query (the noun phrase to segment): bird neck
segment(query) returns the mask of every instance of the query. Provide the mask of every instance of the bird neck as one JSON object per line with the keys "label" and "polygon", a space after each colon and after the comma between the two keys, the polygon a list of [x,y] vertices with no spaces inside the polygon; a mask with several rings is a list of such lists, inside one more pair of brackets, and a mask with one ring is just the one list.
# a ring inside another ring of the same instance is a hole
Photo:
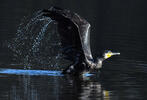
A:
{"label": "bird neck", "polygon": [[103,57],[99,58],[97,58],[96,63],[102,62],[106,59]]}
{"label": "bird neck", "polygon": [[102,67],[102,64],[105,59],[106,58],[101,57],[103,58],[97,58],[96,63],[95,61],[96,65],[95,68],[98,69]]}
{"label": "bird neck", "polygon": [[93,61],[95,60],[86,60],[87,63],[90,68],[95,69],[93,68],[98,68],[98,69],[102,67],[102,62],[106,59],[103,57],[101,58],[97,58],[97,60]]}

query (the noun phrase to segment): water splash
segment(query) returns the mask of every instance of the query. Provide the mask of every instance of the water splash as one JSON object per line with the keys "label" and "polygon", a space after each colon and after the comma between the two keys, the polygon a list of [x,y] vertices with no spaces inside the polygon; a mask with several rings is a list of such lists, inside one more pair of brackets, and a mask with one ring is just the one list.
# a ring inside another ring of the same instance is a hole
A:
{"label": "water splash", "polygon": [[60,66],[64,66],[65,64],[67,67],[67,61],[64,59],[62,54],[61,51],[62,46],[61,45],[61,38],[57,30],[58,23],[49,17],[42,16],[42,12],[40,11],[39,11],[35,13],[30,17],[26,17],[21,23],[18,28],[16,35],[16,37],[12,39],[9,43],[8,47],[13,51],[14,55],[14,61],[17,61],[17,63],[20,63],[27,67],[39,66],[43,68],[48,67],[52,67],[56,69]]}

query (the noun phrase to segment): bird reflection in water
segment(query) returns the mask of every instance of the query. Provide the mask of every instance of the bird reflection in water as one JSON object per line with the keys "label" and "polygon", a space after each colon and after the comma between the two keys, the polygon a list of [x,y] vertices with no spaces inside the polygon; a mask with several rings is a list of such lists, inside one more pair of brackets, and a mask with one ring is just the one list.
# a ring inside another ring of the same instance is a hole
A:
{"label": "bird reflection in water", "polygon": [[2,79],[1,82],[2,83],[6,82],[10,84],[5,84],[1,85],[1,90],[0,96],[3,96],[3,98],[7,98],[8,97],[12,100],[43,100],[41,99],[48,100],[76,100],[80,99],[83,100],[87,100],[95,98],[99,100],[110,100],[111,92],[104,90],[104,88],[99,81],[91,81],[91,78],[81,78],[66,76],[60,76],[62,77],[56,76],[32,76],[26,75],[12,76],[12,75],[7,77],[7,81]]}
{"label": "bird reflection in water", "polygon": [[89,81],[92,79],[89,77],[84,77],[81,79],[75,78],[72,80],[70,80],[70,78],[68,78],[68,82],[69,80],[73,87],[77,87],[73,89],[75,90],[74,91],[78,94],[78,99],[83,100],[89,100],[93,98],[95,98],[99,100],[110,100],[110,97],[111,91],[104,90],[100,82],[96,81],[95,82],[93,81]]}
{"label": "bird reflection in water", "polygon": [[83,92],[82,90],[80,99],[85,100],[88,98],[89,98],[89,99],[94,97],[94,98],[106,100],[110,100],[109,97],[110,99],[109,95],[109,91],[103,90],[101,84],[97,82],[91,82],[85,86],[82,87]]}

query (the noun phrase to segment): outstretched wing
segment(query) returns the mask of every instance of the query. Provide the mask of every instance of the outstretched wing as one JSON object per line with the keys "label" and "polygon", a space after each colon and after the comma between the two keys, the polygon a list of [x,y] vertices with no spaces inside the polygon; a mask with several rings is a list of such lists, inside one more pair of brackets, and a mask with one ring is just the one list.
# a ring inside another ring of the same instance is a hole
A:
{"label": "outstretched wing", "polygon": [[75,55],[73,56],[78,56],[80,54],[81,57],[86,59],[86,61],[93,59],[92,56],[90,46],[90,25],[86,20],[81,17],[76,13],[73,13],[68,10],[63,10],[59,8],[53,7],[52,7],[48,10],[43,10],[44,14],[42,15],[50,17],[53,21],[54,20],[58,22],[58,31],[59,31],[62,38],[62,44],[64,48],[63,48],[64,53],[69,56],[69,57]]}

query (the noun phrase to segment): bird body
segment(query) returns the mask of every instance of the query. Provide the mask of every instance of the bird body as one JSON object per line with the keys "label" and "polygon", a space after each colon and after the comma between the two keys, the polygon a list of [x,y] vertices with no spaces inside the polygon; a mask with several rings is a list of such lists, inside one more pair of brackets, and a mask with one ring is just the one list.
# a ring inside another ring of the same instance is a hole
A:
{"label": "bird body", "polygon": [[62,53],[68,57],[65,59],[71,60],[74,62],[70,65],[65,69],[64,69],[62,73],[66,74],[66,73],[74,75],[78,75],[84,73],[82,72],[88,71],[91,69],[98,69],[102,67],[102,62],[113,55],[118,55],[121,53],[115,53],[115,54],[110,51],[104,53],[103,57],[96,60],[93,59],[90,47],[90,25],[85,19],[81,17],[76,13],[74,13],[68,10],[62,9],[55,7],[51,7],[51,8],[47,10],[43,10],[43,16],[49,17],[53,20],[57,21],[58,23],[58,30],[60,35],[61,35],[63,51]]}

